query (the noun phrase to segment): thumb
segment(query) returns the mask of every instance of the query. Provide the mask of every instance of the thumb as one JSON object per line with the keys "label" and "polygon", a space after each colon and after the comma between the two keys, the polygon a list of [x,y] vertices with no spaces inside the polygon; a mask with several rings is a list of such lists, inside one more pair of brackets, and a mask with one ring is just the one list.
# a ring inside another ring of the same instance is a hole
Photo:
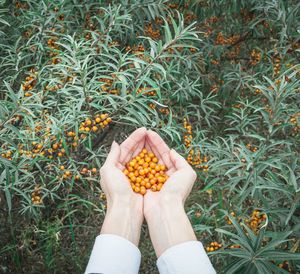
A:
{"label": "thumb", "polygon": [[120,154],[120,147],[118,143],[114,141],[112,142],[114,143],[112,143],[110,151],[107,157],[106,162],[108,164],[114,164],[118,163]]}
{"label": "thumb", "polygon": [[185,159],[178,153],[173,149],[171,149],[170,156],[170,158],[174,165],[177,170],[179,169],[183,169],[184,168],[189,167],[189,165]]}

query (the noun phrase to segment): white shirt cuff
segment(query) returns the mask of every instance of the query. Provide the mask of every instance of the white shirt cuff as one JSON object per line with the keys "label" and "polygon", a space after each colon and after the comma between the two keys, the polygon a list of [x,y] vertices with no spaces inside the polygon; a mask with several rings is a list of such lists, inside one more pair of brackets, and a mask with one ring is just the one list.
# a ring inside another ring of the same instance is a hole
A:
{"label": "white shirt cuff", "polygon": [[112,274],[118,274],[122,273],[127,274],[133,274],[138,273],[139,268],[141,259],[141,254],[138,248],[132,243],[126,239],[122,237],[116,235],[110,234],[102,234],[97,236],[95,241],[91,255],[86,269],[85,274],[97,273]]}
{"label": "white shirt cuff", "polygon": [[176,245],[168,249],[158,258],[157,262],[157,266],[160,274],[214,274],[216,273],[205,251],[201,242],[197,241],[191,241]]}

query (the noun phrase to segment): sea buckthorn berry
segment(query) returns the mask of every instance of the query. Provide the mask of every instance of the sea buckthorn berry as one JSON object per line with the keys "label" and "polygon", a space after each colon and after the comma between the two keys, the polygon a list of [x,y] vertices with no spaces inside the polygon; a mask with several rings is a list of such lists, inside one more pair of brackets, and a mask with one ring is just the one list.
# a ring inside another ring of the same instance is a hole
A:
{"label": "sea buckthorn berry", "polygon": [[126,168],[122,171],[128,178],[130,184],[133,191],[142,195],[145,195],[147,192],[147,190],[156,191],[160,191],[166,181],[168,177],[165,173],[167,170],[165,165],[158,164],[158,158],[151,152],[149,152],[144,148],[139,154],[128,162],[125,166]]}

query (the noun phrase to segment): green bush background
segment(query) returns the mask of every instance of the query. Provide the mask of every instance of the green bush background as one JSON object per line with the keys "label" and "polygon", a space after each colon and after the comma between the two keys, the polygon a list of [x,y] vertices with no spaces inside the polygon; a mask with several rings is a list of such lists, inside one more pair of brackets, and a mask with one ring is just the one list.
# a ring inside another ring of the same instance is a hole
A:
{"label": "green bush background", "polygon": [[[0,273],[83,273],[95,238],[99,231],[105,212],[105,198],[100,188],[98,173],[81,174],[83,168],[100,169],[112,140],[122,141],[136,128],[143,126],[155,130],[174,148],[187,157],[191,150],[207,157],[207,168],[195,164],[198,179],[185,206],[199,240],[206,246],[215,241],[223,246],[209,255],[218,273],[300,273],[299,252],[300,210],[299,140],[300,122],[300,3],[295,0],[244,0],[152,1],[148,0],[90,1],[78,0],[2,1],[0,3],[0,215]],[[140,246],[143,256],[140,273],[156,273],[155,256],[145,223]],[[87,119],[106,112],[113,121],[108,127],[87,133],[80,132],[80,124]],[[183,138],[187,133],[183,123],[184,116],[193,128],[190,148],[184,145]],[[253,210],[258,210],[266,219],[251,227]],[[61,144],[62,156],[49,152],[57,141]],[[75,147],[67,133],[71,130],[79,138]],[[33,203],[32,196],[39,196],[42,203]],[[62,177],[68,170],[71,176]]]}

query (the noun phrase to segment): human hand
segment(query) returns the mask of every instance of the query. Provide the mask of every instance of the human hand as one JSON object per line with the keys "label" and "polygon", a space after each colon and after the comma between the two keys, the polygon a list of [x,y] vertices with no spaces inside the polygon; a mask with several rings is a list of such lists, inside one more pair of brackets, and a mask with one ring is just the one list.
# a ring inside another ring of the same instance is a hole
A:
{"label": "human hand", "polygon": [[156,211],[163,204],[174,202],[178,203],[183,205],[186,199],[190,193],[194,183],[196,179],[196,173],[184,158],[180,155],[174,150],[169,148],[167,145],[159,135],[153,131],[148,130],[146,136],[145,146],[148,151],[152,151],[158,158],[160,164],[164,164],[168,168],[167,174],[169,177],[159,192],[148,191],[144,198],[144,214],[146,218],[150,214]]}
{"label": "human hand", "polygon": [[168,169],[167,174],[169,177],[159,192],[148,191],[144,197],[144,215],[147,221],[153,246],[158,257],[169,248],[178,244],[190,241],[195,241],[196,237],[191,224],[184,210],[184,203],[191,190],[196,178],[196,173],[183,157],[178,154],[175,150],[171,150],[157,133],[149,130],[147,133],[145,145],[146,149],[153,152],[159,160],[159,163],[166,165]]}
{"label": "human hand", "polygon": [[128,239],[137,245],[139,240],[140,230],[143,219],[143,197],[133,192],[127,178],[123,172],[124,166],[131,158],[136,156],[144,147],[145,144],[146,128],[140,128],[135,131],[120,145],[115,142],[112,143],[111,149],[104,164],[100,169],[101,181],[100,180],[101,187],[105,194],[107,199],[107,213],[101,231],[102,234],[115,234]]}

